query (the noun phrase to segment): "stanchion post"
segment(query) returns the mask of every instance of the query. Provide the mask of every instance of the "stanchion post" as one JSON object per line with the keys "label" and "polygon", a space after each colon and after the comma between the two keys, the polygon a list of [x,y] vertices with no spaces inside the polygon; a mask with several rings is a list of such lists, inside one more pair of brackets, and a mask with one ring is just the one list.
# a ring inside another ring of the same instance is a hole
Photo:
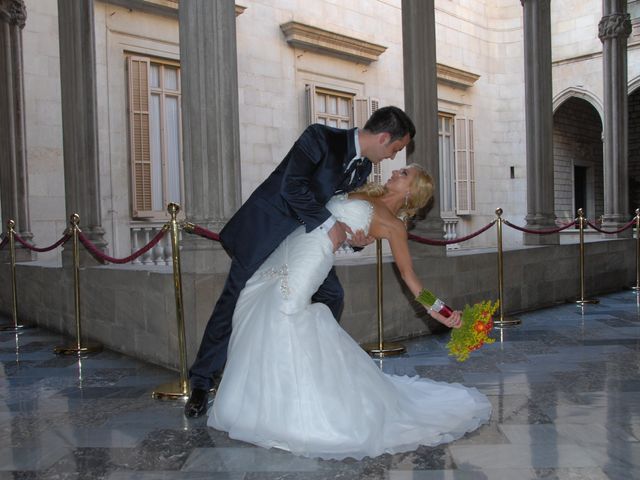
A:
{"label": "stanchion post", "polygon": [[25,327],[22,325],[18,324],[17,290],[16,267],[15,236],[15,221],[11,219],[7,221],[8,237],[8,241],[10,252],[11,291],[12,299],[12,316],[13,324],[5,325],[0,326],[0,331],[19,331]]}
{"label": "stanchion post", "polygon": [[81,325],[81,312],[80,305],[81,301],[80,292],[80,266],[79,243],[78,234],[80,230],[78,226],[81,217],[77,213],[73,213],[70,218],[72,239],[73,270],[74,288],[74,305],[76,336],[76,344],[73,346],[63,346],[55,347],[54,352],[61,355],[96,353],[102,351],[102,345],[95,343],[85,343],[83,347]]}
{"label": "stanchion post", "polygon": [[579,306],[587,304],[595,304],[599,303],[599,300],[593,299],[585,299],[585,278],[584,271],[585,273],[584,258],[585,253],[584,238],[584,226],[585,222],[583,209],[579,208],[577,212],[578,216],[579,232],[579,259],[580,281],[580,298],[575,303]]}
{"label": "stanchion post", "polygon": [[635,215],[636,225],[636,268],[636,285],[630,288],[636,291],[640,291],[640,209],[635,209],[636,217]]}
{"label": "stanchion post", "polygon": [[377,238],[376,243],[377,269],[377,308],[378,330],[378,342],[363,345],[364,350],[371,355],[381,357],[401,354],[406,352],[405,348],[402,344],[396,343],[384,342],[383,338],[384,334],[383,319],[383,284],[382,261],[382,241]]}
{"label": "stanchion post", "polygon": [[180,210],[180,205],[171,202],[168,206],[168,211],[171,218],[170,223],[173,267],[173,277],[175,297],[177,323],[178,325],[178,341],[180,368],[180,380],[163,385],[156,390],[152,392],[152,397],[158,399],[181,399],[186,400],[189,396],[187,363],[186,352],[186,342],[184,316],[181,274],[179,243],[179,225],[177,220],[177,216]]}
{"label": "stanchion post", "polygon": [[496,222],[497,228],[498,277],[499,314],[498,319],[494,320],[494,326],[498,328],[511,327],[521,324],[521,319],[510,317],[504,317],[504,286],[503,263],[503,233],[502,229],[503,225],[503,221],[501,216],[503,212],[502,208],[498,207],[495,211],[497,218]]}

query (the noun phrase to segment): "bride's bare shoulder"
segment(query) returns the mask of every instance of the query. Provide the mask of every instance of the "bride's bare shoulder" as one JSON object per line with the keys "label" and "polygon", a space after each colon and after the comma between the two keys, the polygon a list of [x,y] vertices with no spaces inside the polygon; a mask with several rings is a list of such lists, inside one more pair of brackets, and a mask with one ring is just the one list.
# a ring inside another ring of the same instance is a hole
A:
{"label": "bride's bare shoulder", "polygon": [[357,199],[367,201],[373,205],[373,214],[370,231],[373,235],[382,238],[388,238],[396,233],[406,231],[404,223],[391,212],[385,203],[379,198],[375,197],[371,197],[364,193],[354,193],[349,195],[349,199]]}

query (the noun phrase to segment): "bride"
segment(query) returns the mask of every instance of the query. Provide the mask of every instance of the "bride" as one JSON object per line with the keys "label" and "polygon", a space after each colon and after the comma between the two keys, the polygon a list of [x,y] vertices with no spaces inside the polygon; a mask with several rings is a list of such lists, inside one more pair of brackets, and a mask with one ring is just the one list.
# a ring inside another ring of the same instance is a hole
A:
{"label": "bride", "polygon": [[[241,294],[235,310],[227,363],[208,421],[208,426],[228,432],[230,437],[268,448],[275,447],[303,456],[339,459],[350,457],[357,458],[414,450],[420,445],[435,445],[452,441],[488,421],[492,408],[486,397],[473,388],[415,377],[388,375],[382,372],[353,339],[342,329],[324,304],[311,302],[311,298],[333,265],[334,247],[327,234],[317,229],[307,233],[302,226],[288,236],[248,281]],[[353,231],[362,230],[370,236],[387,239],[403,281],[416,297],[424,287],[413,270],[403,217],[410,216],[427,203],[433,192],[433,180],[419,165],[412,165],[394,172],[384,187],[368,186],[349,195],[335,196],[326,207]],[[429,310],[430,315],[447,326],[460,327],[460,311],[447,318]]]}

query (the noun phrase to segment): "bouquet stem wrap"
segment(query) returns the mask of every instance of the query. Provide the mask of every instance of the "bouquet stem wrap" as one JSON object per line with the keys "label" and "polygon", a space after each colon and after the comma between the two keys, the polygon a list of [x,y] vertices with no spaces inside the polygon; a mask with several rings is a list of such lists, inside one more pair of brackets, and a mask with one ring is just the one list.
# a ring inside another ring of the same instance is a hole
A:
{"label": "bouquet stem wrap", "polygon": [[423,289],[416,298],[418,302],[426,306],[432,310],[442,315],[447,318],[451,316],[454,311],[440,299],[436,297],[433,293],[426,289]]}

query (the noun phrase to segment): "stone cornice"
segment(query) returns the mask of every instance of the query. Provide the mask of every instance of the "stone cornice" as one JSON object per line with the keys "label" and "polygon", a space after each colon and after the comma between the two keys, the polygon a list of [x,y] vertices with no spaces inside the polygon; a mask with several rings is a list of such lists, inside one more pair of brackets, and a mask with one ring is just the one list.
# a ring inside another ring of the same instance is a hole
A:
{"label": "stone cornice", "polygon": [[0,0],[0,20],[11,25],[17,26],[21,29],[24,28],[26,21],[26,7],[23,0]]}
{"label": "stone cornice", "polygon": [[625,13],[616,13],[604,16],[603,16],[598,26],[599,31],[598,36],[603,43],[606,39],[617,38],[626,38],[631,34],[632,28],[629,14]]}
{"label": "stone cornice", "polygon": [[309,50],[354,61],[360,63],[364,63],[368,64],[377,60],[382,53],[388,48],[352,37],[329,31],[313,26],[294,21],[291,21],[280,25],[282,31],[288,44],[293,47]]}
{"label": "stone cornice", "polygon": [[440,82],[464,89],[471,87],[480,77],[480,75],[442,64],[437,63],[437,80]]}
{"label": "stone cornice", "polygon": [[[178,18],[179,0],[100,0],[106,3],[115,5],[130,9],[163,16],[173,18]],[[247,7],[235,4],[235,15],[236,17],[240,15],[245,11]]]}

